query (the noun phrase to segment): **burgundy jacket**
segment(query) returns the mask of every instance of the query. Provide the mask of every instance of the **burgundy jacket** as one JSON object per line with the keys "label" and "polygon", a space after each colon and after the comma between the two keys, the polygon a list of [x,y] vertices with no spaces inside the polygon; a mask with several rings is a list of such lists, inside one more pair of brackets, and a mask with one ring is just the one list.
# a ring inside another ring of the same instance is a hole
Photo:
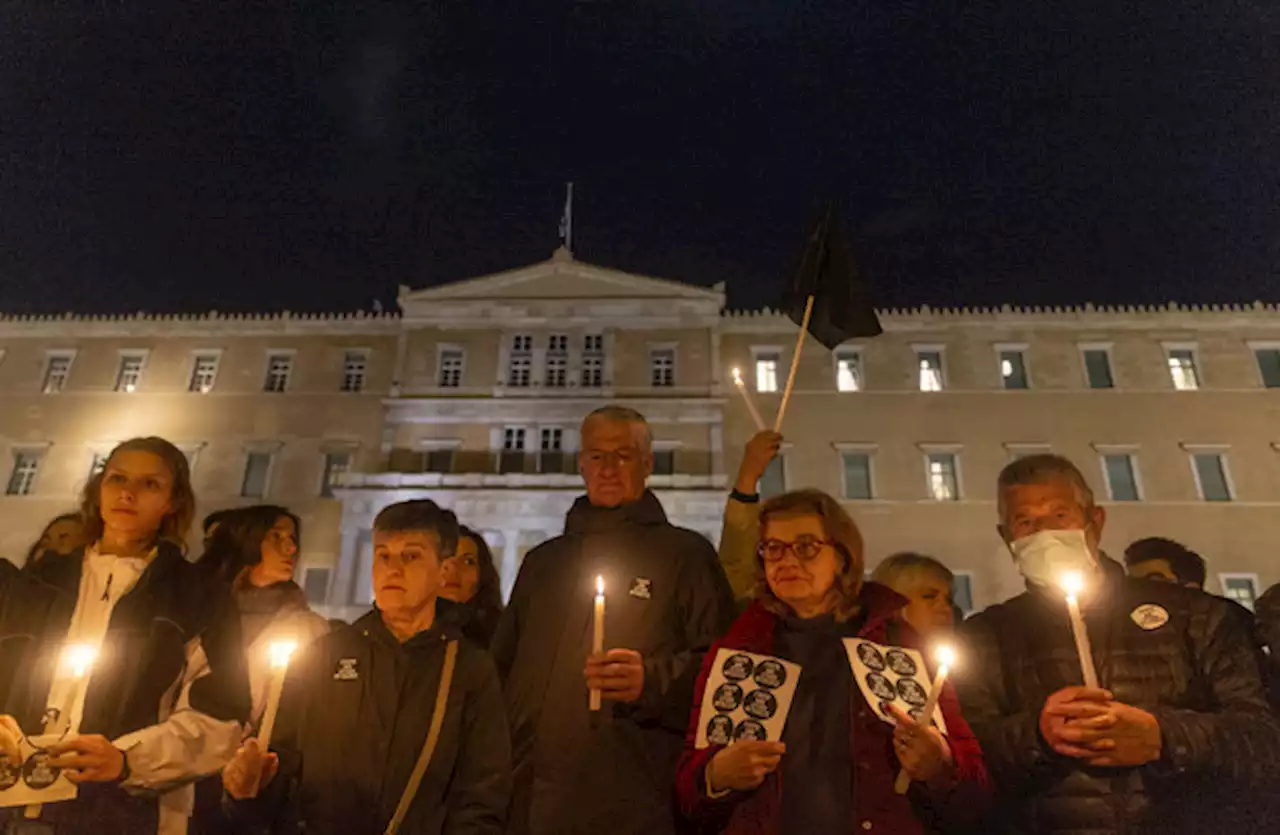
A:
{"label": "burgundy jacket", "polygon": [[[957,768],[956,780],[947,790],[933,790],[914,782],[906,796],[896,795],[893,786],[900,767],[892,747],[892,727],[876,716],[853,681],[850,708],[850,757],[853,763],[852,807],[855,818],[844,831],[865,831],[905,835],[960,831],[978,827],[990,803],[992,789],[978,742],[962,716],[957,698],[948,682],[939,701],[949,732],[948,739]],[[762,654],[773,653],[777,618],[756,601],[736,620],[728,633],[706,654],[695,692],[695,701],[677,776],[677,797],[681,813],[688,819],[729,835],[776,835],[780,830],[782,782],[785,778],[786,760],[754,792],[735,792],[716,800],[706,795],[705,768],[721,746],[696,750],[695,744],[703,692],[718,650],[724,647]],[[867,582],[860,593],[868,614],[858,636],[880,643],[919,648],[922,641],[898,614],[907,601],[887,587]]]}

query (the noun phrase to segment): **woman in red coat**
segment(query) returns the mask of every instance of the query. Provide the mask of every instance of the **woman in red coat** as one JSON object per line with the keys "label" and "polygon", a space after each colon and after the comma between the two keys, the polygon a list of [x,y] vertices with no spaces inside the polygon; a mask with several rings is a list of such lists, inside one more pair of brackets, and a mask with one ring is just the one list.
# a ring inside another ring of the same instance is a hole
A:
{"label": "woman in red coat", "polygon": [[[754,602],[705,658],[676,782],[681,813],[702,829],[740,835],[877,832],[895,835],[964,831],[978,826],[989,802],[990,786],[980,749],[948,684],[939,702],[949,733],[945,736],[902,713],[896,727],[884,722],[867,703],[854,679],[842,640],[858,636],[881,644],[920,648],[918,636],[899,616],[906,600],[884,586],[863,581],[863,546],[858,528],[836,500],[818,490],[805,490],[778,496],[763,505],[760,512],[759,579]],[[781,742],[745,741],[696,749],[702,693],[718,651],[722,647],[783,658],[802,668]],[[899,768],[905,768],[913,782],[905,796],[893,791]]]}

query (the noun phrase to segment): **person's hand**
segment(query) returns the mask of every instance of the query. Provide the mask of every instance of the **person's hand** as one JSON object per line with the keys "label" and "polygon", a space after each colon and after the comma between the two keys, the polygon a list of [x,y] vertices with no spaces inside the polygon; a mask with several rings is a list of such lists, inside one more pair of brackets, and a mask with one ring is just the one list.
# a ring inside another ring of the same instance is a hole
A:
{"label": "person's hand", "polygon": [[763,430],[756,433],[745,445],[743,458],[740,465],[734,489],[741,493],[752,495],[758,493],[758,483],[768,466],[779,453],[783,439],[781,434],[768,430]]}
{"label": "person's hand", "polygon": [[916,722],[908,713],[893,704],[890,709],[897,721],[893,734],[894,749],[902,768],[914,782],[932,782],[950,773],[954,763],[950,746],[939,729]]}
{"label": "person's hand", "polygon": [[756,741],[742,741],[730,745],[717,752],[708,763],[706,774],[709,792],[716,793],[730,790],[749,791],[759,787],[767,776],[776,770],[786,750],[785,744],[778,742]]}
{"label": "person's hand", "polygon": [[1039,729],[1046,742],[1054,751],[1065,756],[1081,759],[1092,757],[1110,748],[1107,737],[1116,720],[1110,708],[1112,693],[1103,689],[1072,686],[1057,691],[1047,698],[1039,719]]}
{"label": "person's hand", "polygon": [[123,752],[116,748],[111,741],[100,735],[73,736],[48,748],[51,755],[50,765],[64,770],[68,780],[75,784],[91,782],[110,782],[118,780],[123,773],[125,761]]}
{"label": "person's hand", "polygon": [[613,649],[603,653],[591,655],[588,659],[584,673],[588,688],[600,690],[602,698],[617,702],[633,703],[639,700],[644,686],[644,673],[643,658],[639,652],[628,649]]}
{"label": "person's hand", "polygon": [[222,780],[224,788],[229,796],[237,801],[257,797],[260,792],[275,776],[278,770],[279,763],[277,754],[262,751],[259,741],[255,738],[251,738],[246,741],[222,772]]}
{"label": "person's hand", "polygon": [[1101,767],[1131,767],[1144,765],[1159,759],[1162,752],[1162,734],[1157,718],[1143,709],[1113,701],[1107,705],[1110,722],[1101,743],[1091,746],[1094,755],[1084,758],[1088,765]]}
{"label": "person's hand", "polygon": [[20,742],[23,736],[23,732],[13,717],[8,715],[0,715],[0,757],[4,758],[12,765],[21,765],[22,761]]}

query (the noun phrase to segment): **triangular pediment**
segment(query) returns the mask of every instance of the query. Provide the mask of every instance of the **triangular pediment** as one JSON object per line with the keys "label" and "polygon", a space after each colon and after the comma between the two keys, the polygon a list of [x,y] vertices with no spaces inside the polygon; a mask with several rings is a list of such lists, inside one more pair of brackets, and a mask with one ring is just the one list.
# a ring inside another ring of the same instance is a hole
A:
{"label": "triangular pediment", "polygon": [[677,299],[694,300],[724,305],[723,284],[708,288],[676,281],[627,273],[574,260],[561,250],[550,260],[521,268],[418,290],[400,289],[400,305],[428,302],[495,300],[654,299]]}

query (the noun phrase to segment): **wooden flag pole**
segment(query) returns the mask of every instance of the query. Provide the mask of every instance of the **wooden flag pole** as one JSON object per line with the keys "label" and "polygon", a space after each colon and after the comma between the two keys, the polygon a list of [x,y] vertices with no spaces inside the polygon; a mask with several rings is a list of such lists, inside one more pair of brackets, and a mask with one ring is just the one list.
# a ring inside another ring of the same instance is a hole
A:
{"label": "wooden flag pole", "polygon": [[788,403],[791,395],[800,357],[810,320],[814,304],[814,295],[808,295],[794,354],[782,399],[780,403],[775,423],[774,432],[780,433]]}

